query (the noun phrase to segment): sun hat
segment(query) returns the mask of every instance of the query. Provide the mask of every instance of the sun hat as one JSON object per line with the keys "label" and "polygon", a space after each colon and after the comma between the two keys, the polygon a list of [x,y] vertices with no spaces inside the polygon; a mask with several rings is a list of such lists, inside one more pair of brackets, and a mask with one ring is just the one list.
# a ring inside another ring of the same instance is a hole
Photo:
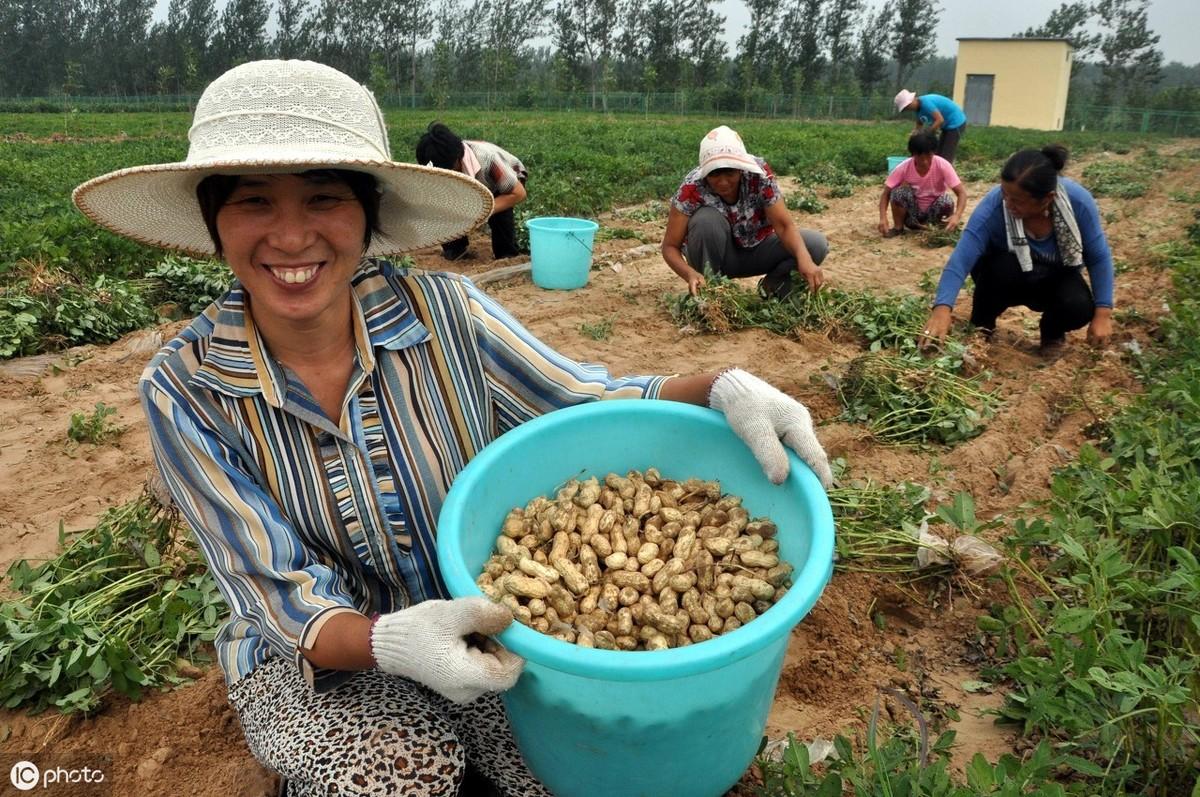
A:
{"label": "sun hat", "polygon": [[739,134],[727,126],[722,125],[709,131],[701,141],[699,149],[699,170],[701,179],[716,169],[729,168],[752,172],[763,176],[763,170],[748,152]]}
{"label": "sun hat", "polygon": [[915,92],[905,89],[901,89],[894,99],[897,114],[903,112],[908,106],[917,96]]}
{"label": "sun hat", "polygon": [[365,254],[371,256],[402,253],[459,238],[491,215],[492,194],[478,181],[453,171],[392,161],[384,119],[372,92],[341,72],[323,64],[296,60],[261,60],[237,66],[214,80],[199,98],[189,133],[189,148],[185,161],[125,168],[87,181],[74,189],[73,200],[83,213],[98,224],[135,241],[200,256],[215,256],[215,248],[201,214],[195,187],[212,174],[290,173],[331,167],[373,174],[381,191],[379,216],[383,234],[375,234]]}

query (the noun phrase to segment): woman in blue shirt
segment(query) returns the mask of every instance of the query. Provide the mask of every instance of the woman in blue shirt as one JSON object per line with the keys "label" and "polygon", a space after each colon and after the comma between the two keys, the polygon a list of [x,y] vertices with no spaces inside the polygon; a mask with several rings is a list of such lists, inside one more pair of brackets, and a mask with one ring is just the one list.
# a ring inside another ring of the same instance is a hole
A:
{"label": "woman in blue shirt", "polygon": [[[1114,273],[1111,253],[1101,226],[1097,205],[1087,189],[1060,174],[1067,160],[1067,150],[1057,144],[1038,150],[1025,148],[1009,158],[1001,172],[1001,185],[991,190],[978,205],[941,275],[931,314],[921,337],[926,344],[942,340],[950,328],[954,303],[968,273],[976,283],[970,322],[990,335],[1000,314],[1009,307],[1024,306],[1040,313],[1041,348],[1046,354],[1061,348],[1067,332],[1088,325],[1088,342],[1099,346],[1111,335]],[[1082,278],[1086,266],[1089,280]]]}
{"label": "woman in blue shirt", "polygon": [[962,108],[951,99],[939,94],[929,94],[918,96],[913,91],[901,90],[893,100],[898,114],[908,110],[915,112],[917,131],[928,124],[930,130],[939,136],[939,144],[936,154],[950,162],[954,161],[958,144],[967,124],[967,118]]}

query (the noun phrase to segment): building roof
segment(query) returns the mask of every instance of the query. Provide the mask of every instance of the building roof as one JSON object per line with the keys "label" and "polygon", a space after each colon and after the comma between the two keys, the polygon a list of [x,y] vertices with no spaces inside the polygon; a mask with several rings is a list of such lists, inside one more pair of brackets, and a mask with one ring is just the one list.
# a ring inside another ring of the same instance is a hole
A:
{"label": "building roof", "polygon": [[1038,41],[1042,42],[1049,41],[1070,44],[1070,40],[1062,37],[1021,37],[1013,36],[1011,37],[960,37],[955,40],[960,41],[1004,41],[1009,42]]}

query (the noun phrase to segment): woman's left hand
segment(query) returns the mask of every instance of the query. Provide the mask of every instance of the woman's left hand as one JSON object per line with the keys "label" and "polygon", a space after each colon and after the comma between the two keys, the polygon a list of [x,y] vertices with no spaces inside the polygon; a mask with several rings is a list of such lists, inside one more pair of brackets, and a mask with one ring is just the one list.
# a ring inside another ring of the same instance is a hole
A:
{"label": "woman's left hand", "polygon": [[1089,325],[1087,335],[1088,344],[1098,347],[1105,345],[1112,332],[1113,328],[1110,308],[1097,308]]}
{"label": "woman's left hand", "polygon": [[832,475],[827,456],[815,434],[810,414],[805,406],[766,382],[743,370],[735,368],[720,373],[712,383],[709,398],[710,407],[722,411],[734,432],[746,443],[772,483],[781,484],[787,476],[790,466],[784,444],[794,450],[813,470],[826,490],[832,485]]}
{"label": "woman's left hand", "polygon": [[944,223],[945,230],[953,230],[958,226],[961,217],[957,213],[947,218]]}

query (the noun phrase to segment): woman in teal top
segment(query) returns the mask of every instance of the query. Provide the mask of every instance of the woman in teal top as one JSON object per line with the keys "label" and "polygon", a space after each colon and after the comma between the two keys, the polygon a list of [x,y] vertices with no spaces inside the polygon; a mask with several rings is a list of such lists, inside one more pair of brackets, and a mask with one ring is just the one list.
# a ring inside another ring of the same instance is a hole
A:
{"label": "woman in teal top", "polygon": [[962,108],[951,99],[939,94],[929,94],[918,96],[913,91],[901,90],[895,97],[894,101],[898,114],[908,110],[916,112],[916,129],[920,129],[926,125],[939,136],[939,145],[936,154],[950,162],[954,160],[959,140],[966,127],[967,118]]}

